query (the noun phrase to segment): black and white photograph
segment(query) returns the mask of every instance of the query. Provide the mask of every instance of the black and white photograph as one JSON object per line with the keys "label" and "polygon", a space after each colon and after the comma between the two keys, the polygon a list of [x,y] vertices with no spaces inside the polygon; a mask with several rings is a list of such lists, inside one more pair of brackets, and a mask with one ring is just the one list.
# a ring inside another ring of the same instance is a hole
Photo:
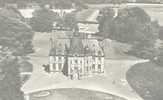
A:
{"label": "black and white photograph", "polygon": [[163,0],[0,0],[0,100],[163,100]]}

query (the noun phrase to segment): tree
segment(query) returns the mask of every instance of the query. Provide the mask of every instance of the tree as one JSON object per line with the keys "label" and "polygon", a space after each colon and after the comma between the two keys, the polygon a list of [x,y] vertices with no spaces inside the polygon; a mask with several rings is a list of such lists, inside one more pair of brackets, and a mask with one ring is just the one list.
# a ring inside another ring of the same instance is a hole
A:
{"label": "tree", "polygon": [[4,76],[3,79],[0,80],[0,99],[3,100],[22,100],[24,99],[23,94],[23,93],[24,92],[20,91],[21,85],[19,73],[19,66],[16,59],[12,56],[7,55],[7,57],[3,60],[2,60],[0,64],[0,68],[2,71]]}
{"label": "tree", "polygon": [[31,19],[30,24],[33,30],[39,32],[48,32],[52,31],[53,27],[54,20],[55,21],[57,21],[59,17],[58,16],[58,15],[49,9],[47,8],[42,8],[34,12],[34,17]]}
{"label": "tree", "polygon": [[[156,52],[155,51],[155,49],[154,45],[156,41],[157,38],[158,40],[159,26],[157,21],[151,21],[150,17],[143,9],[136,7],[132,7],[134,8],[126,8],[118,11],[118,16],[117,16],[113,18],[111,16],[112,21],[110,21],[110,19],[107,20],[108,17],[103,15],[104,19],[107,19],[101,24],[104,25],[99,27],[103,27],[101,31],[105,32],[104,33],[104,37],[108,36],[108,38],[122,42],[132,44],[133,46],[132,52],[131,50],[130,53],[140,57],[147,58],[150,56],[151,57],[153,57],[152,53]],[[142,50],[142,54],[141,52]],[[149,55],[150,54],[152,55]]]}
{"label": "tree", "polygon": [[[21,67],[19,63],[18,63],[20,59],[32,52],[33,52],[32,40],[33,36],[34,35],[32,30],[31,27],[24,23],[16,12],[14,13],[15,12],[9,13],[12,11],[7,9],[3,9],[1,10],[0,11],[0,78],[0,99],[3,100],[22,100],[24,99],[22,91],[20,90],[21,84],[20,78],[19,67]],[[5,11],[6,13],[3,12]]]}
{"label": "tree", "polygon": [[33,0],[36,2],[41,6],[42,6],[42,7],[46,5],[50,5],[51,7],[60,8],[71,8],[72,7],[72,3],[71,0],[67,0],[66,2],[63,0]]}
{"label": "tree", "polygon": [[114,19],[114,15],[115,13],[113,9],[108,8],[104,8],[100,11],[100,15],[97,19],[99,23],[99,27],[98,28],[101,36],[106,37],[110,36],[109,35],[110,32],[111,34],[113,19]]}

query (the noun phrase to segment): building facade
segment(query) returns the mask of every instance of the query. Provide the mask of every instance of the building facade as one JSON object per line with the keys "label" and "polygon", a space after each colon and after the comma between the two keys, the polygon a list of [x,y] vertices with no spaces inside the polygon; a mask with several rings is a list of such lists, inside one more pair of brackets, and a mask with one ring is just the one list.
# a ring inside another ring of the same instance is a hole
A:
{"label": "building facade", "polygon": [[55,44],[52,43],[52,45],[54,45],[51,50],[50,53],[49,59],[50,69],[51,72],[60,72],[72,79],[81,79],[85,77],[94,76],[92,75],[104,73],[104,53],[102,49],[99,45],[97,40],[91,40],[87,38],[83,38],[79,35],[75,35],[71,38],[66,40],[69,40],[65,42],[62,42],[65,40],[59,42],[55,42]]}

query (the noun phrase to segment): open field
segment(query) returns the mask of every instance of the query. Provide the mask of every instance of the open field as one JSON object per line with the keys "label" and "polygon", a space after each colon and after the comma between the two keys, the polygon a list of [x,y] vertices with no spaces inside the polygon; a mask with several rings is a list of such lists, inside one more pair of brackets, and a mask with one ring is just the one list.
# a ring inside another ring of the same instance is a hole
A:
{"label": "open field", "polygon": [[41,93],[42,92],[38,92],[31,95],[31,100],[125,100],[127,99],[120,98],[120,97],[105,93],[101,92],[93,91],[82,89],[74,89],[70,88],[68,89],[60,89],[52,90],[48,91],[50,92],[49,96],[41,97],[43,98],[37,97],[36,96],[36,95]]}

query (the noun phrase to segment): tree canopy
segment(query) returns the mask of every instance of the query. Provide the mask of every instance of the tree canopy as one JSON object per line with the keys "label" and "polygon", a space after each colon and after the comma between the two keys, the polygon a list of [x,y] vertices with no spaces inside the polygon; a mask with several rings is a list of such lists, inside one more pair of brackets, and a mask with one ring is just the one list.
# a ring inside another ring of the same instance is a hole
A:
{"label": "tree canopy", "polygon": [[[104,37],[111,38],[111,39],[126,43],[132,44],[133,45],[133,49],[132,53],[137,53],[133,55],[142,56],[142,54],[146,54],[146,53],[148,54],[144,56],[154,53],[155,50],[154,45],[156,41],[157,38],[158,40],[159,26],[157,21],[151,21],[151,19],[149,15],[142,9],[137,7],[132,7],[134,8],[128,8],[122,9],[118,11],[118,16],[114,17],[113,16],[112,10],[108,10],[108,13],[104,13],[103,11],[101,18],[103,19],[99,21],[100,25],[100,33],[104,33],[103,36]],[[109,15],[111,16],[108,16]],[[138,53],[140,54],[137,54]]]}
{"label": "tree canopy", "polygon": [[14,11],[4,8],[0,10],[0,99],[3,100],[22,100],[24,99],[23,94],[20,89],[21,85],[19,70],[19,67],[21,67],[19,63],[19,60],[23,57],[33,52],[32,39],[34,34],[30,26],[26,24],[22,21],[22,17],[16,12],[18,11]]}
{"label": "tree canopy", "polygon": [[43,6],[47,4],[51,6],[53,6],[57,8],[71,8],[72,7],[72,3],[71,0],[66,0],[66,2],[63,0],[32,0],[38,3],[39,5]]}
{"label": "tree canopy", "polygon": [[7,55],[7,57],[3,60],[0,62],[0,68],[2,72],[0,75],[3,75],[3,77],[0,81],[0,99],[5,100],[23,100],[24,98],[23,93],[21,90],[20,92],[21,84],[19,73],[19,64],[18,64],[16,59],[11,56]]}
{"label": "tree canopy", "polygon": [[[13,53],[14,54],[18,56],[26,55],[33,52],[32,39],[34,34],[30,26],[21,21],[21,19],[17,19],[20,17],[12,17],[5,13],[6,14],[0,12],[0,23],[1,21],[0,26],[0,45],[3,47],[8,47],[8,49],[10,49]],[[8,11],[7,9],[6,11]]]}
{"label": "tree canopy", "polygon": [[55,13],[49,9],[47,8],[42,8],[40,9],[35,11],[33,15],[34,15],[32,19],[30,20],[30,24],[33,30],[39,32],[49,32],[53,29],[53,25],[54,21],[55,21],[59,20],[59,16]]}

